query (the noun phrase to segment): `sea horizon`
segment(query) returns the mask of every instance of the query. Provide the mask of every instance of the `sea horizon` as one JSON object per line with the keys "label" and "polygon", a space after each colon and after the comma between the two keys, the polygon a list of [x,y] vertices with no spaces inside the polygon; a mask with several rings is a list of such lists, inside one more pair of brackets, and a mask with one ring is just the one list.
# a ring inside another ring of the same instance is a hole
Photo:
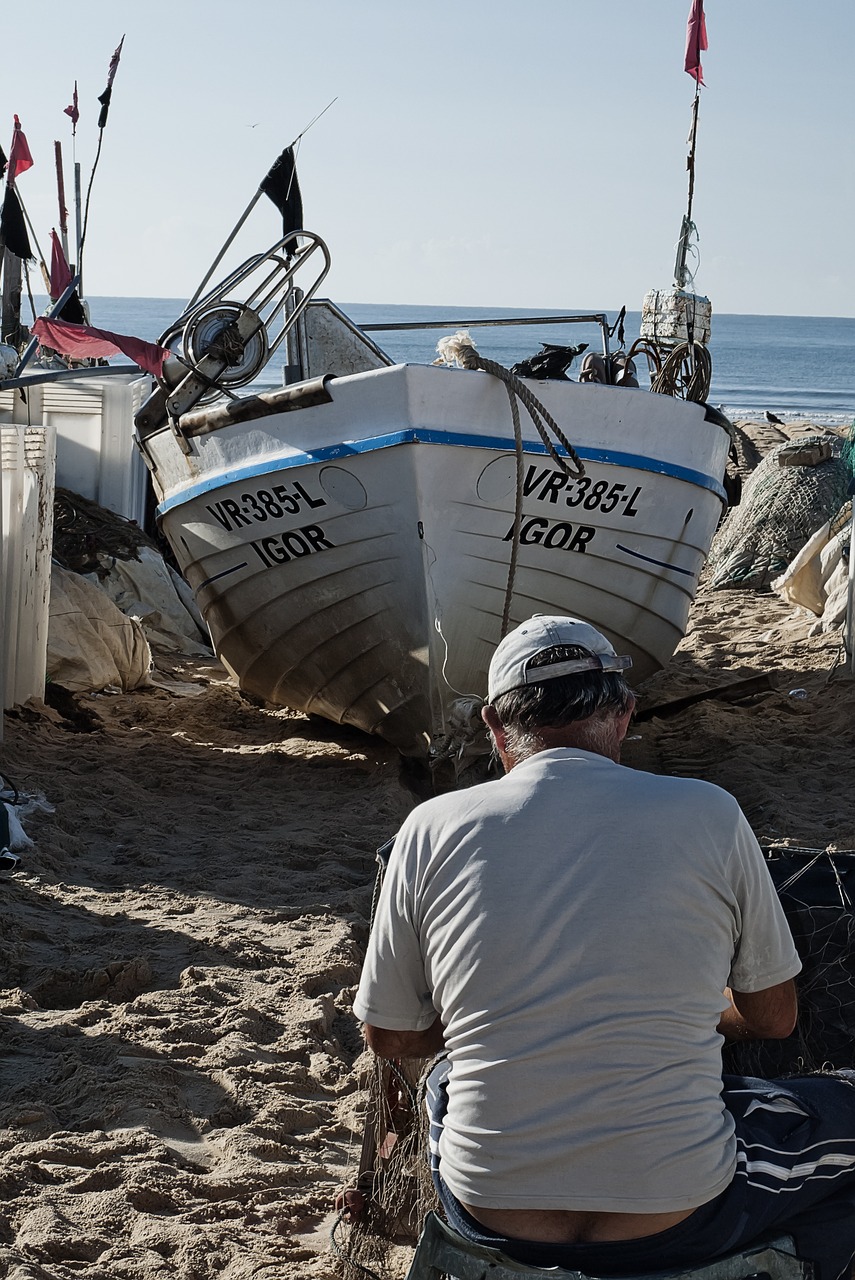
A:
{"label": "sea horizon", "polygon": [[[855,348],[855,317],[713,312],[709,347],[714,365],[709,399],[731,417],[752,417],[769,410],[785,420],[807,419],[840,427],[855,420],[855,381],[851,373]],[[447,322],[449,327],[472,320],[605,314],[613,326],[620,309],[551,308],[342,302],[337,304],[357,325],[412,322]],[[133,295],[92,295],[87,298],[92,325],[156,342],[173,324],[187,304],[183,298]],[[513,327],[477,327],[472,335],[479,352],[507,367],[539,351],[541,343],[575,344],[581,339],[596,351],[602,339],[597,325],[544,324]],[[397,363],[431,363],[442,330],[373,331],[370,337]],[[282,359],[275,355],[253,385],[255,392],[282,385]],[[639,334],[641,311],[628,311],[624,321],[627,347]],[[39,311],[48,304],[43,294],[33,298]],[[646,362],[639,360],[640,378],[645,386]],[[575,377],[576,364],[568,372]]]}

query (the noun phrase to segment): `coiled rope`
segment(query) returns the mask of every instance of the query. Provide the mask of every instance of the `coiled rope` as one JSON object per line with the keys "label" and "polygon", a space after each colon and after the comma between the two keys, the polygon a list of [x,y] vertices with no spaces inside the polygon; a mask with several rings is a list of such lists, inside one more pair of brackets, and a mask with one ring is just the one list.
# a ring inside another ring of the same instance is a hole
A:
{"label": "coiled rope", "polygon": [[712,359],[707,347],[699,343],[680,343],[671,350],[658,373],[651,380],[651,392],[668,395],[695,402],[705,402],[709,396],[712,373]]}
{"label": "coiled rope", "polygon": [[[508,369],[478,353],[468,332],[462,330],[452,337],[441,339],[437,346],[440,357],[436,363],[454,364],[466,369],[484,371],[499,379],[505,386],[509,400],[514,432],[516,467],[516,476],[514,518],[508,574],[501,626],[501,639],[508,633],[516,572],[521,529],[524,471],[524,454],[519,409],[519,402],[525,407],[549,455],[558,467],[574,480],[586,475],[585,466],[561,429],[546,408],[522,381]],[[550,436],[550,432],[566,452],[566,457],[559,454]]]}

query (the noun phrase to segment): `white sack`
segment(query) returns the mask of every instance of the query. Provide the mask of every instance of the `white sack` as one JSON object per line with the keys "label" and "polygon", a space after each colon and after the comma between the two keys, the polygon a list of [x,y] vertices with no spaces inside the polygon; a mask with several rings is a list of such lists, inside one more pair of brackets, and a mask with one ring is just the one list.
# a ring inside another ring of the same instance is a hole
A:
{"label": "white sack", "polygon": [[152,548],[143,546],[138,549],[139,560],[101,556],[100,560],[109,571],[106,575],[85,575],[107,593],[123,613],[139,618],[151,641],[187,654],[210,654],[210,649],[202,621],[188,588],[182,582],[183,593],[177,589],[176,580],[160,554]]}
{"label": "white sack", "polygon": [[73,692],[91,692],[111,686],[127,691],[150,684],[151,651],[140,623],[124,615],[104,592],[83,577],[54,563],[52,567],[47,662],[47,678]]}
{"label": "white sack", "polygon": [[851,514],[844,524],[840,517],[846,517],[847,507],[833,519],[825,523],[807,542],[788,567],[787,571],[772,583],[773,589],[791,604],[801,606],[821,618],[824,632],[844,624],[848,590],[848,554],[851,532]]}

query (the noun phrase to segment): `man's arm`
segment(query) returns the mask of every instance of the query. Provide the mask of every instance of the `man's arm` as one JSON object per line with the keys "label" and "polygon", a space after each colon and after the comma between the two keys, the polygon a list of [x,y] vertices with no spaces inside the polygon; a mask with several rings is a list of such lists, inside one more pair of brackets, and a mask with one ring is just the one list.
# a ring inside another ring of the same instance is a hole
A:
{"label": "man's arm", "polygon": [[427,1058],[432,1057],[444,1048],[444,1031],[438,1016],[430,1027],[421,1031],[397,1031],[364,1024],[363,1031],[366,1042],[377,1056],[388,1059],[409,1058]]}
{"label": "man's arm", "polygon": [[798,1011],[796,990],[792,978],[787,980],[761,991],[746,993],[726,988],[724,993],[731,1003],[723,1012],[717,1030],[729,1041],[764,1038],[785,1039],[795,1028]]}

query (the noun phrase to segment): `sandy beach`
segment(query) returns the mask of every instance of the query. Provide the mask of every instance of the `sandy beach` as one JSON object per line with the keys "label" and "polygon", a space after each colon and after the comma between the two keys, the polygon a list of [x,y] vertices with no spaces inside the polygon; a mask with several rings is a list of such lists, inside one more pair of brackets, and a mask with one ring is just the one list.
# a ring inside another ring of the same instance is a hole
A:
{"label": "sandy beach", "polygon": [[[35,842],[17,872],[0,882],[2,977],[0,996],[0,1272],[15,1280],[283,1280],[327,1280],[338,1273],[327,1249],[334,1194],[357,1163],[365,1098],[355,1068],[362,1042],[350,1009],[367,932],[377,849],[417,799],[402,777],[396,752],[379,740],[292,712],[261,707],[244,698],[214,661],[155,651],[158,686],[130,694],[80,696],[69,713],[35,707],[6,716],[0,768],[23,796],[37,797],[24,827]],[[684,641],[670,666],[640,688],[642,719],[631,730],[623,761],[632,767],[709,779],[736,794],[761,842],[853,849],[851,796],[855,753],[855,683],[844,671],[840,632],[821,633],[814,618],[769,594],[701,587]],[[666,703],[750,677],[768,676],[770,685],[736,701],[706,698],[676,711]],[[776,442],[774,428],[746,427],[760,453]]]}

